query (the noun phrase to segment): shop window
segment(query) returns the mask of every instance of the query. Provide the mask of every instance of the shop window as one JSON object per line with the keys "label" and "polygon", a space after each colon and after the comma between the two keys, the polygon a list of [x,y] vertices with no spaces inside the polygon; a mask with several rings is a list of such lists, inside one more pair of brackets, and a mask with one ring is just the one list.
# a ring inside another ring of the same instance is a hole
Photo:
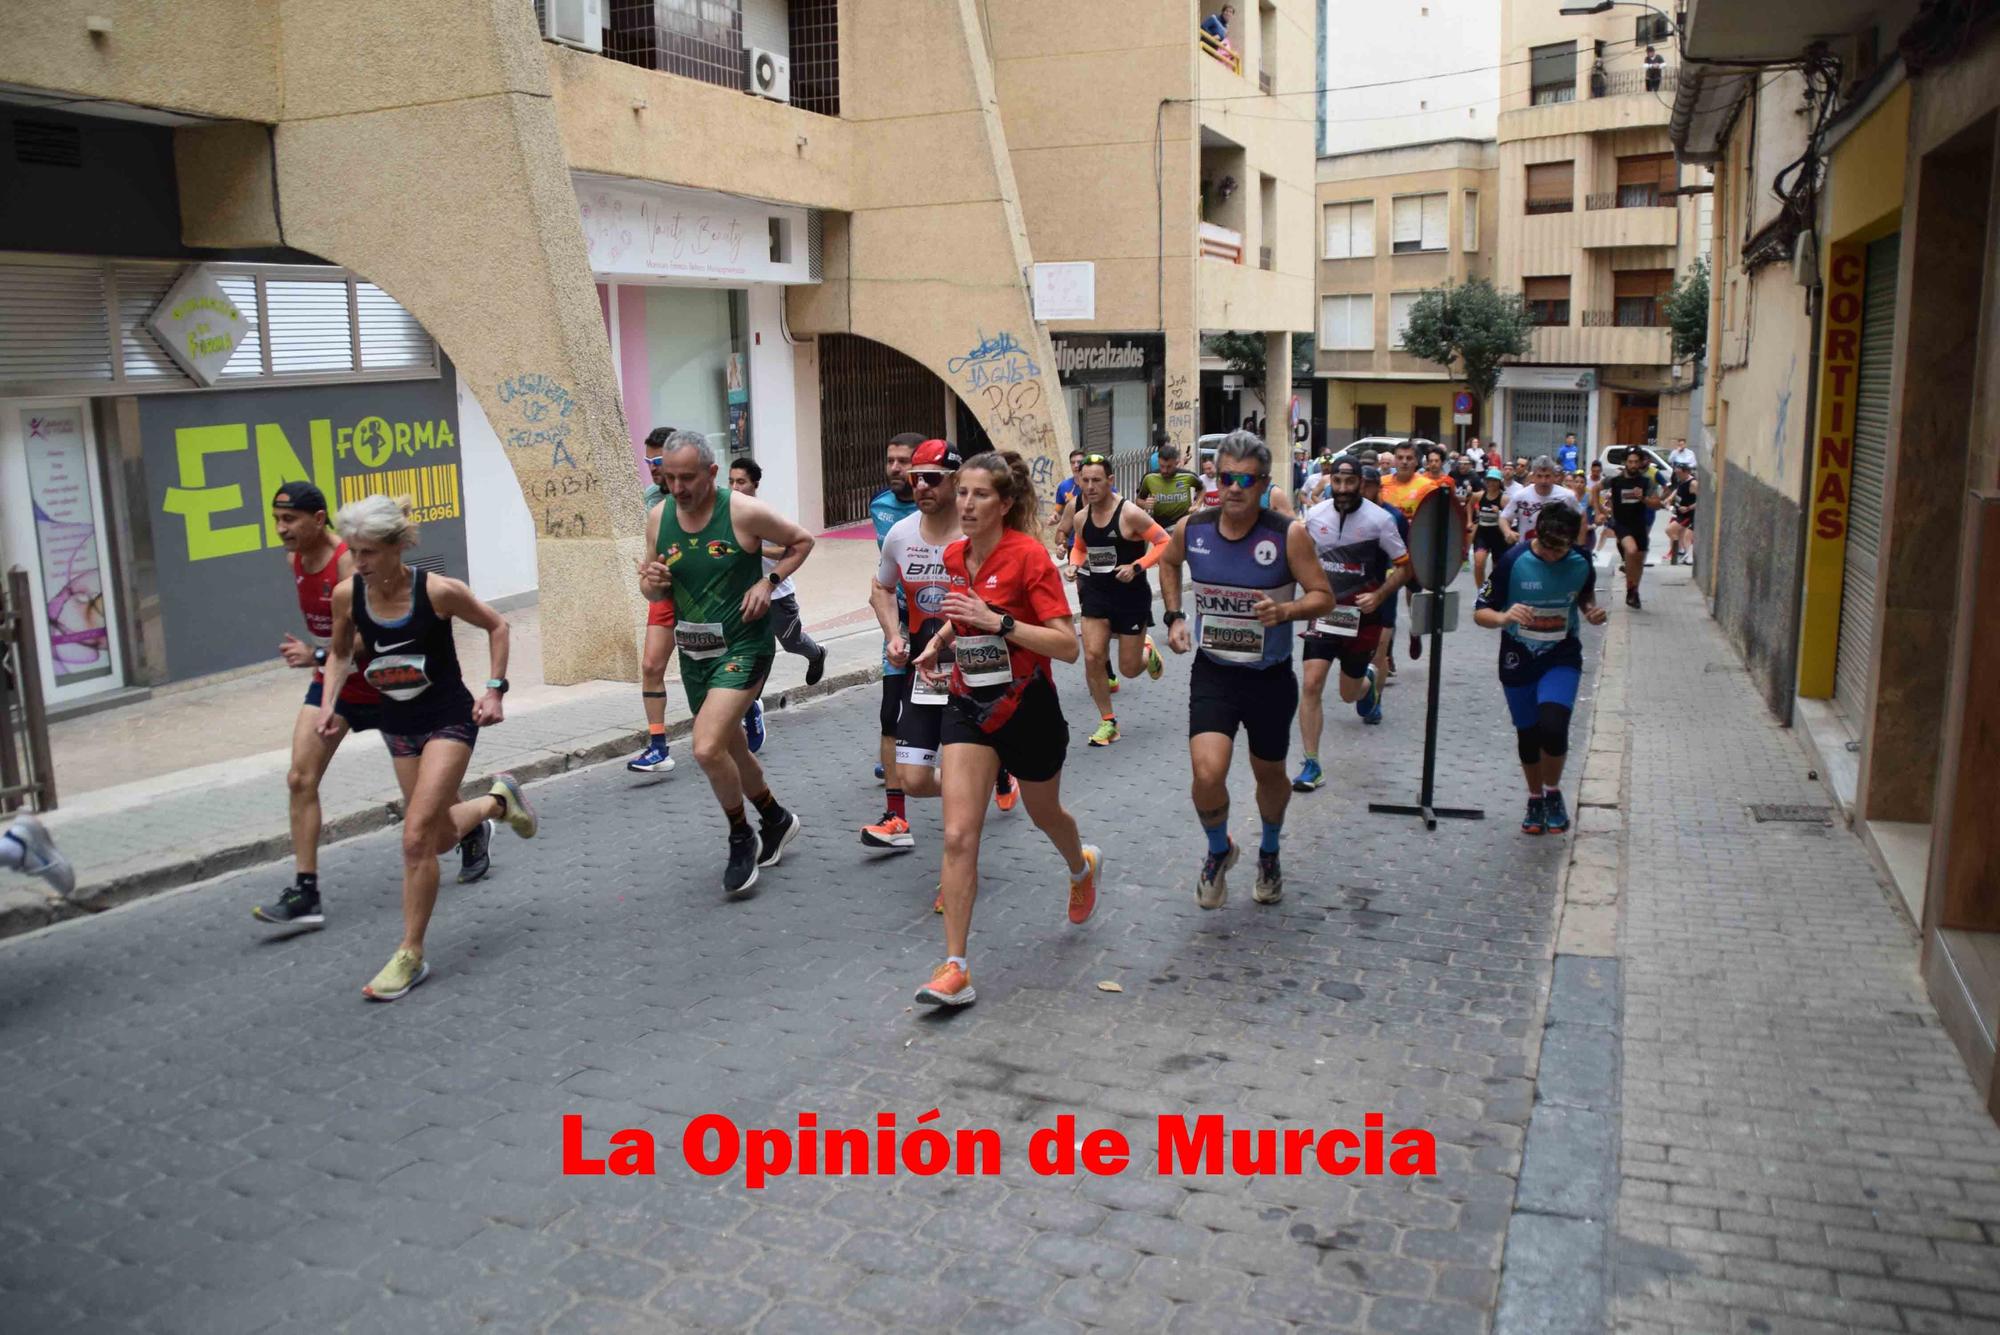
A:
{"label": "shop window", "polygon": [[1531,105],[1541,105],[1571,102],[1576,98],[1577,43],[1570,41],[1532,48],[1530,52],[1531,66]]}
{"label": "shop window", "polygon": [[1369,257],[1374,254],[1373,241],[1374,206],[1372,200],[1327,205],[1324,210],[1324,259],[1339,259]]}
{"label": "shop window", "polygon": [[1574,210],[1574,160],[1530,164],[1526,167],[1525,188],[1525,212],[1530,215],[1569,212]]}
{"label": "shop window", "polygon": [[1448,194],[1441,193],[1395,197],[1392,207],[1392,251],[1397,254],[1442,251],[1448,248]]}
{"label": "shop window", "polygon": [[1567,275],[1528,277],[1523,279],[1523,294],[1531,323],[1537,326],[1567,326],[1570,322],[1571,277]]}

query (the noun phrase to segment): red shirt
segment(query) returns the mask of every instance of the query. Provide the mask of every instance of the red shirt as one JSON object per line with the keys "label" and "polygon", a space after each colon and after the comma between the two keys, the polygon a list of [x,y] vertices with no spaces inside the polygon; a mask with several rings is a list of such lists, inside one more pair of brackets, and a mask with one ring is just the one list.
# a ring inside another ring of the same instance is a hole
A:
{"label": "red shirt", "polygon": [[[296,553],[290,556],[299,604],[311,641],[320,648],[328,648],[332,627],[331,598],[339,579],[339,559],[348,550],[344,542],[337,542],[330,558],[319,571],[309,572],[303,569],[301,558]],[[348,703],[370,704],[380,702],[380,693],[365,681],[359,671],[361,663],[357,655],[356,669],[343,686],[339,699]],[[314,668],[314,682],[324,681],[323,669]]]}
{"label": "red shirt", "polygon": [[[942,558],[949,591],[974,595],[999,614],[1013,616],[1019,623],[1035,625],[1072,615],[1064,582],[1046,547],[1024,532],[1008,529],[975,576],[968,573],[969,539],[961,538],[945,547]],[[1008,680],[985,682],[967,679],[968,667],[979,661],[978,646],[990,648],[994,633],[952,620],[959,643],[955,646],[951,690],[962,706],[972,712],[983,731],[995,731],[1011,717],[1021,695],[1037,676],[1052,681],[1050,659],[1010,640],[1006,641]],[[998,666],[989,662],[982,676],[996,676]]]}

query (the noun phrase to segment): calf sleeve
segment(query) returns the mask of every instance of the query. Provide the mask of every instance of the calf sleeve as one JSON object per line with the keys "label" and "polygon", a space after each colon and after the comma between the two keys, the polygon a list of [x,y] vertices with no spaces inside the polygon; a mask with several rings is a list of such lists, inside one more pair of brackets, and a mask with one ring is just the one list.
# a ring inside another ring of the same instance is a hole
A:
{"label": "calf sleeve", "polygon": [[1545,702],[1539,705],[1536,732],[1539,739],[1540,750],[1550,756],[1560,757],[1566,754],[1570,719],[1572,712],[1571,708],[1558,704]]}
{"label": "calf sleeve", "polygon": [[1523,765],[1533,765],[1541,759],[1540,733],[1539,728],[1517,729],[1517,753]]}

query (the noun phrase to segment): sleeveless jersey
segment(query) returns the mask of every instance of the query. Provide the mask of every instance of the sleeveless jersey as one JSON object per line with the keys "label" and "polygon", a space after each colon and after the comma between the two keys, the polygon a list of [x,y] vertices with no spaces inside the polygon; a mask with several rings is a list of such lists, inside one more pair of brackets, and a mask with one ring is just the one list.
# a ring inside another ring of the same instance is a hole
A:
{"label": "sleeveless jersey", "polygon": [[397,734],[418,734],[471,719],[472,697],[464,683],[449,618],[438,616],[430,600],[428,570],[411,570],[411,611],[394,621],[379,621],[369,608],[364,577],[358,573],[352,579],[352,620],[368,657],[360,672],[382,696],[379,706],[382,732]]}
{"label": "sleeveless jersey", "polygon": [[[331,599],[339,578],[338,569],[341,556],[349,550],[344,542],[336,542],[332,555],[320,571],[310,572],[303,569],[301,558],[295,552],[289,559],[294,574],[297,597],[310,640],[321,649],[329,648],[332,629]],[[357,654],[356,671],[350,675],[340,694],[340,701],[355,704],[373,704],[380,700],[380,694],[366,682],[361,671],[363,666]],[[323,668],[314,668],[314,682],[324,682]]]}
{"label": "sleeveless jersey", "polygon": [[1221,510],[1200,512],[1188,519],[1184,530],[1186,559],[1194,600],[1194,641],[1202,654],[1219,665],[1263,668],[1291,660],[1293,628],[1289,621],[1267,628],[1256,619],[1254,608],[1261,595],[1281,601],[1291,597],[1296,587],[1286,554],[1286,538],[1292,519],[1260,510],[1247,534],[1236,540],[1225,539],[1220,529]]}
{"label": "sleeveless jersey", "polygon": [[1474,509],[1476,527],[1480,529],[1497,529],[1500,523],[1501,514],[1505,510],[1507,502],[1505,495],[1498,497],[1489,497],[1483,488],[1473,497],[1471,503]]}
{"label": "sleeveless jersey", "polygon": [[[1136,562],[1147,552],[1149,546],[1145,541],[1124,538],[1121,527],[1122,513],[1127,503],[1124,498],[1119,498],[1107,523],[1101,527],[1094,522],[1090,506],[1079,511],[1079,530],[1086,557],[1083,571],[1087,577],[1110,579],[1116,567]],[[1140,571],[1132,583],[1132,587],[1145,587],[1145,572]]]}
{"label": "sleeveless jersey", "polygon": [[663,508],[656,548],[672,572],[672,593],[676,616],[676,645],[684,659],[707,660],[729,653],[755,658],[775,655],[775,640],[769,615],[752,622],[744,622],[740,606],[744,593],[764,577],[761,551],[738,547],[731,516],[732,492],[718,488],[709,520],[699,532],[690,534],[680,524],[676,505]]}

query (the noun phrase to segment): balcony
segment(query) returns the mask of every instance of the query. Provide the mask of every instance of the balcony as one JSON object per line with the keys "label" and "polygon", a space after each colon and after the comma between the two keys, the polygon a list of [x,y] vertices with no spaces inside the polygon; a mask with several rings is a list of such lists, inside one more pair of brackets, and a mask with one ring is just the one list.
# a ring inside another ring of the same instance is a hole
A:
{"label": "balcony", "polygon": [[[613,60],[746,93],[753,92],[741,0],[610,0],[598,54]],[[780,53],[789,64],[789,90],[780,99],[801,110],[829,116],[840,115],[838,28],[838,0],[789,0],[786,50]],[[587,34],[563,35],[565,44],[596,50]],[[551,0],[536,0],[537,20],[548,34],[546,9]]]}
{"label": "balcony", "polygon": [[1657,300],[1652,298],[1621,298],[1613,310],[1586,310],[1582,312],[1582,326],[1590,328],[1664,328],[1668,324]]}
{"label": "balcony", "polygon": [[1664,327],[1616,326],[1612,312],[1582,311],[1582,325],[1539,327],[1531,332],[1529,362],[1565,365],[1668,365],[1671,361],[1671,331]]}
{"label": "balcony", "polygon": [[1617,194],[1593,194],[1586,197],[1586,208],[1577,221],[1577,244],[1586,249],[1603,249],[1637,247],[1672,247],[1678,242],[1678,211],[1671,202],[1656,204],[1619,204]]}
{"label": "balcony", "polygon": [[1589,81],[1591,98],[1596,98],[1651,94],[1656,94],[1671,104],[1677,87],[1678,68],[1670,65],[1655,71],[1639,67],[1603,73],[1593,73]]}
{"label": "balcony", "polygon": [[1240,76],[1243,71],[1242,55],[1231,44],[1217,39],[1207,32],[1201,32],[1199,36],[1202,50],[1207,55]]}
{"label": "balcony", "polygon": [[1240,266],[1244,261],[1245,250],[1242,232],[1205,221],[1200,224],[1199,234],[1200,254],[1205,258],[1215,259]]}

